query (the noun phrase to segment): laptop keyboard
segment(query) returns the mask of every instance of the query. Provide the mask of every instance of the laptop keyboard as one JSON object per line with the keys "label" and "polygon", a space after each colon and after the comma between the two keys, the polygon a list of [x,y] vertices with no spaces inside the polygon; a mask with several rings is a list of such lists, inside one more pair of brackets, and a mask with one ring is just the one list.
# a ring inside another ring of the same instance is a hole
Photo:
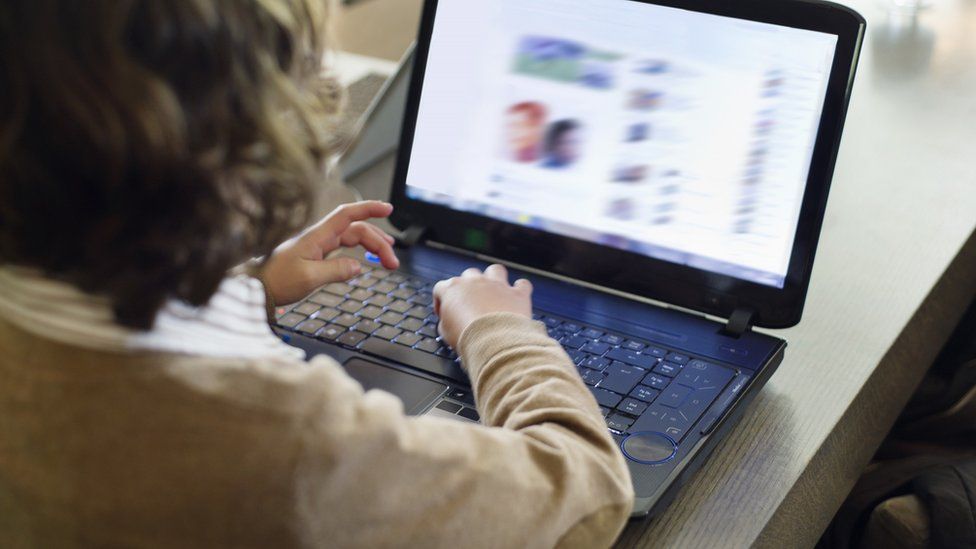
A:
{"label": "laptop keyboard", "polygon": [[[581,377],[600,405],[609,429],[622,434],[645,431],[662,432],[679,443],[737,375],[737,371],[652,342],[635,339],[540,311],[533,316],[546,325],[549,335],[559,341],[575,364]],[[433,311],[433,282],[401,273],[388,271],[365,264],[362,274],[347,282],[329,284],[294,306],[277,310],[278,326],[327,342],[337,344],[414,367],[436,375],[463,382],[467,379],[460,367],[457,355],[440,340],[437,331],[438,318]],[[714,421],[722,410],[711,412],[708,422]],[[720,407],[728,406],[727,397]]]}

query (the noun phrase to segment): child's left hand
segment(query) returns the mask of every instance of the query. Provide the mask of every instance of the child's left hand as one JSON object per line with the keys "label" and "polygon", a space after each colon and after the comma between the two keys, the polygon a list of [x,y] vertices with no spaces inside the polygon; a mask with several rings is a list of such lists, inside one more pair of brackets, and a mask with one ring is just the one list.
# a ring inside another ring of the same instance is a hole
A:
{"label": "child's left hand", "polygon": [[360,273],[360,263],[350,258],[338,258],[326,259],[327,255],[341,246],[346,247],[362,246],[379,257],[383,266],[388,269],[396,269],[400,264],[393,251],[394,239],[378,228],[363,221],[373,218],[386,218],[393,212],[392,204],[376,201],[364,201],[341,206],[298,236],[284,243],[275,250],[263,268],[261,276],[276,305],[286,305],[300,300],[317,288],[327,283],[347,280]]}

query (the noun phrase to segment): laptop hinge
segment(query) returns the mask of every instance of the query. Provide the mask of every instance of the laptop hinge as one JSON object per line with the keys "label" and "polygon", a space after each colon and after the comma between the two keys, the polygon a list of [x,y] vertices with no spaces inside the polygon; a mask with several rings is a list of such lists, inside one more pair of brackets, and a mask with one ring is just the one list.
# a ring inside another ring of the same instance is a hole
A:
{"label": "laptop hinge", "polygon": [[418,225],[411,225],[403,231],[398,241],[401,246],[408,248],[412,247],[422,241],[427,231],[426,227]]}
{"label": "laptop hinge", "polygon": [[751,330],[755,312],[752,308],[740,307],[734,310],[721,333],[730,337],[739,338],[744,334]]}

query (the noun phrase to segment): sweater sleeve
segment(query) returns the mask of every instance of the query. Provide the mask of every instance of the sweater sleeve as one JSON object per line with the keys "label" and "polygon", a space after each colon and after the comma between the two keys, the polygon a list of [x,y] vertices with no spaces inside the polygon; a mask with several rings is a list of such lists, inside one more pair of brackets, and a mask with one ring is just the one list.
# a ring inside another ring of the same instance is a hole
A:
{"label": "sweater sleeve", "polygon": [[514,314],[494,314],[473,322],[462,335],[459,347],[472,381],[477,404],[484,426],[431,417],[406,417],[397,398],[375,390],[364,394],[350,378],[332,380],[325,408],[332,410],[303,429],[302,455],[299,461],[299,509],[309,542],[348,546],[499,547],[610,546],[623,528],[631,509],[633,495],[628,469],[606,428],[597,405],[562,348],[546,334],[544,325]]}

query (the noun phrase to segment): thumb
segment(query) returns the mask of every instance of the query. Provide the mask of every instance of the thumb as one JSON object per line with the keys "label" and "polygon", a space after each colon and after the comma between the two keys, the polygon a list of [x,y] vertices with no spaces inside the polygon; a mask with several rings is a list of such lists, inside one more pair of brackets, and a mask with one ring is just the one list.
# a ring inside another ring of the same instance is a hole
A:
{"label": "thumb", "polygon": [[354,259],[341,257],[310,262],[309,269],[310,275],[315,281],[315,285],[318,286],[334,282],[346,281],[360,274],[362,270],[360,263]]}

